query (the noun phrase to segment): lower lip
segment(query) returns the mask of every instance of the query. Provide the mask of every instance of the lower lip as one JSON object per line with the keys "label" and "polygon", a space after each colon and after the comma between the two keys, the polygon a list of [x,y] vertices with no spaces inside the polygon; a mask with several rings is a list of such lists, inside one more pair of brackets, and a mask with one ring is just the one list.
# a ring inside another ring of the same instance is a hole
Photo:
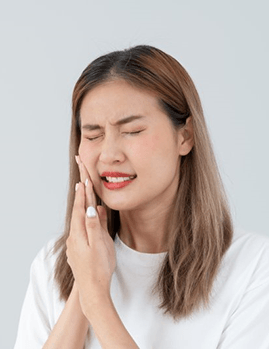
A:
{"label": "lower lip", "polygon": [[109,182],[103,181],[104,186],[108,189],[112,190],[119,189],[125,187],[132,182],[134,181],[132,180],[127,180],[129,181],[119,182],[115,183],[117,182],[112,183],[114,182]]}

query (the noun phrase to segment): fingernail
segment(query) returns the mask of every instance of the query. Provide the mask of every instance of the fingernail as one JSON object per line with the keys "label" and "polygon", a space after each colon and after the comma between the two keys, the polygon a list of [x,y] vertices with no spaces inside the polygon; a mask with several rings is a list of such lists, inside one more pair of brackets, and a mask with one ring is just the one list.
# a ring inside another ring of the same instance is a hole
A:
{"label": "fingernail", "polygon": [[76,183],[75,187],[75,191],[77,191],[79,184],[80,183]]}
{"label": "fingernail", "polygon": [[96,211],[94,207],[93,206],[89,206],[87,209],[86,213],[87,217],[92,218],[92,217],[96,217]]}
{"label": "fingernail", "polygon": [[88,184],[88,177],[85,182],[85,186],[89,185]]}

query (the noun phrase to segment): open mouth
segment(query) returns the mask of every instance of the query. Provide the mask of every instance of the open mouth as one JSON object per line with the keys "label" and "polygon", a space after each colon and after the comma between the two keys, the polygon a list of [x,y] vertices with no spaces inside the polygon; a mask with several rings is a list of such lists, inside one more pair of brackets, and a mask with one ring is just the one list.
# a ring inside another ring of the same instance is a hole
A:
{"label": "open mouth", "polygon": [[125,177],[102,177],[100,178],[106,182],[111,183],[119,183],[132,180],[136,178],[138,176],[136,175],[131,175],[133,176]]}

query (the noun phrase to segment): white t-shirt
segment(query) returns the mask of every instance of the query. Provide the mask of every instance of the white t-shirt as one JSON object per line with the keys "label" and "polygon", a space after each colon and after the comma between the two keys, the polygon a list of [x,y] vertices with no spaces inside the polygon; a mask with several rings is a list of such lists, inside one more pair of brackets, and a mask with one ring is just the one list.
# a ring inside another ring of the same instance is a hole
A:
{"label": "white t-shirt", "polygon": [[[111,296],[120,318],[140,349],[269,349],[269,239],[265,236],[252,233],[236,230],[232,244],[223,258],[222,264],[214,283],[211,310],[201,310],[190,317],[176,322],[170,315],[163,315],[163,311],[158,308],[159,300],[158,295],[152,296],[151,289],[156,279],[158,271],[166,253],[151,254],[138,252],[130,248],[121,241],[116,234],[115,245],[117,264],[111,283]],[[41,349],[48,337],[64,307],[65,303],[59,301],[59,293],[53,278],[53,270],[56,256],[48,253],[56,239],[52,238],[39,252],[31,265],[30,280],[22,309],[16,343],[14,349]],[[91,336],[86,349],[100,349],[101,347],[90,326]]]}

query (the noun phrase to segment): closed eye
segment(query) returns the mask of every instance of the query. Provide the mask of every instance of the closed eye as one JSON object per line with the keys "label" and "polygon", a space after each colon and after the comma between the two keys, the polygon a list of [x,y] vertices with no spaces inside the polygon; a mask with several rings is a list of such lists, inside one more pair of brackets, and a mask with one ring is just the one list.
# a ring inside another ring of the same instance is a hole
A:
{"label": "closed eye", "polygon": [[91,141],[92,141],[99,138],[101,136],[96,136],[98,137],[87,137],[86,139],[90,140]]}
{"label": "closed eye", "polygon": [[122,132],[125,134],[129,134],[133,135],[134,134],[138,134],[142,132],[144,130],[138,130],[140,131],[128,132]]}
{"label": "closed eye", "polygon": [[[141,132],[145,130],[138,130],[140,131],[126,132],[121,132],[124,134],[133,135],[141,133]],[[101,135],[94,137],[86,137],[86,139],[90,140],[88,141],[93,141],[103,136]]]}

